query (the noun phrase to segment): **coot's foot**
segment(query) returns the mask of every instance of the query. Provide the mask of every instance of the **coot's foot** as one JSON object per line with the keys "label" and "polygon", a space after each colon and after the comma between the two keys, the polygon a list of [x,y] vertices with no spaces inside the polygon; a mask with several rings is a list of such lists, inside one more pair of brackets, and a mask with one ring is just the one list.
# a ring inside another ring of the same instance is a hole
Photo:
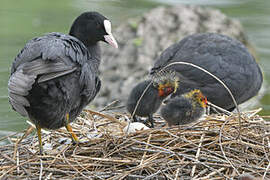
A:
{"label": "coot's foot", "polygon": [[73,145],[75,145],[79,143],[79,140],[75,133],[73,132],[71,126],[69,124],[69,114],[66,114],[66,127],[67,131],[71,134],[71,138],[72,138]]}

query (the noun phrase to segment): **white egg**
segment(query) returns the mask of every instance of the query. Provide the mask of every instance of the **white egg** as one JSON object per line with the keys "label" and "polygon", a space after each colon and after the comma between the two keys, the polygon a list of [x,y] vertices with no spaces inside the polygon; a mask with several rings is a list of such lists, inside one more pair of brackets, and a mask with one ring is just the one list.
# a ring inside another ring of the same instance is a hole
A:
{"label": "white egg", "polygon": [[128,134],[138,132],[136,131],[146,130],[150,128],[145,125],[145,124],[138,122],[134,122],[132,123],[131,123],[124,128],[123,131]]}

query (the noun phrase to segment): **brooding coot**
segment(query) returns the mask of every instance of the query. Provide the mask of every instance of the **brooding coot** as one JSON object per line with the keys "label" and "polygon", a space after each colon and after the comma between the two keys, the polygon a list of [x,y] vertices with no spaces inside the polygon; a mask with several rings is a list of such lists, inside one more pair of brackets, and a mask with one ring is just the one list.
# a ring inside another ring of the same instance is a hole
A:
{"label": "brooding coot", "polygon": [[176,125],[180,125],[187,124],[193,122],[194,122],[200,118],[203,114],[205,114],[206,109],[207,101],[206,97],[202,94],[200,90],[195,89],[191,91],[180,96],[176,96],[172,98],[165,101],[165,105],[162,105],[161,110],[161,116],[167,121],[169,126]]}
{"label": "brooding coot", "polygon": [[[224,35],[213,33],[204,33],[200,34],[189,35],[179,42],[169,47],[157,58],[154,66],[151,71],[151,74],[154,74],[161,69],[170,63],[175,62],[186,62],[195,64],[207,70],[218,77],[220,79],[227,85],[232,92],[238,104],[242,103],[249,99],[257,94],[262,84],[263,79],[261,70],[255,60],[242,43],[236,40]],[[202,71],[187,65],[174,65],[167,69],[174,69],[179,77],[181,83],[175,95],[179,95],[194,89],[200,89],[209,101],[227,110],[233,110],[235,106],[229,94],[223,86],[214,78]]]}
{"label": "brooding coot", "polygon": [[[165,75],[160,78],[158,78],[152,82],[152,80],[146,80],[136,85],[132,90],[128,98],[127,103],[127,109],[132,115],[134,111],[138,101],[141,97],[141,99],[136,110],[134,114],[134,121],[137,121],[136,116],[147,117],[148,117],[148,121],[151,123],[151,127],[154,127],[154,121],[152,116],[158,109],[165,98],[176,90],[178,85],[178,80],[174,77],[169,75]],[[149,87],[145,92],[145,90],[149,85]]]}
{"label": "brooding coot", "polygon": [[117,48],[117,43],[111,32],[111,24],[109,20],[102,15],[96,12],[85,12],[75,19],[68,35],[60,33],[50,33],[40,37],[35,38],[29,41],[17,56],[14,61],[11,68],[11,74],[8,85],[9,100],[14,110],[21,114],[22,116],[26,116],[35,124],[38,134],[40,153],[42,153],[41,128],[52,129],[56,129],[65,126],[72,136],[73,141],[77,143],[78,139],[69,125],[81,112],[83,108],[91,102],[99,91],[101,84],[98,74],[98,69],[100,62],[100,49],[98,41],[104,41]]}

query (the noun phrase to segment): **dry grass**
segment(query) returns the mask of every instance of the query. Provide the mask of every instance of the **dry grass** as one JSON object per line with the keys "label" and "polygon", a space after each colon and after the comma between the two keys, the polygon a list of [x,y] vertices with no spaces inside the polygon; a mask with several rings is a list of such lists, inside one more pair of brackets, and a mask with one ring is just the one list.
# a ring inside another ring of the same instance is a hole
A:
{"label": "dry grass", "polygon": [[[38,156],[38,142],[36,136],[25,138],[18,145],[18,150],[14,156],[15,143],[0,146],[0,179],[12,179],[16,178],[23,179],[133,179],[181,179],[222,179],[236,177],[244,171],[259,177],[270,178],[270,172],[269,168],[270,164],[270,125],[257,114],[258,110],[241,113],[241,133],[239,134],[238,114],[233,114],[229,116],[224,114],[207,116],[204,120],[192,125],[172,127],[162,127],[166,123],[161,119],[155,116],[157,128],[138,132],[134,134],[126,135],[122,132],[123,127],[127,124],[125,120],[130,117],[125,114],[117,113],[85,111],[72,126],[74,131],[79,136],[81,144],[75,146],[69,143],[69,134],[63,129],[51,132],[43,133],[43,139],[46,155],[42,156]],[[14,142],[18,141],[18,138],[12,136],[4,138]]]}

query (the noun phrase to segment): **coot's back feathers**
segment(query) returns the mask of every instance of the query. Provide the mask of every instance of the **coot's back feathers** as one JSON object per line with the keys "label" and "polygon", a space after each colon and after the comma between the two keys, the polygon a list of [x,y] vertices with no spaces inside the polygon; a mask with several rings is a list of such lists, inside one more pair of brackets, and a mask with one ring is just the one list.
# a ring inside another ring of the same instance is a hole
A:
{"label": "coot's back feathers", "polygon": [[68,65],[71,63],[77,63],[82,65],[89,61],[89,60],[95,64],[99,65],[100,58],[92,57],[87,48],[82,42],[73,36],[67,35],[61,33],[53,32],[40,37],[34,38],[28,42],[15,59],[12,65],[11,72],[12,74],[16,70],[19,65],[24,63],[33,61],[39,58],[46,60],[56,61],[58,60],[62,61]]}
{"label": "coot's back feathers", "polygon": [[[170,63],[175,62],[188,62],[199,66],[207,70],[219,78],[230,88],[238,103],[242,103],[257,94],[262,84],[262,73],[258,65],[255,60],[244,45],[238,41],[227,36],[213,33],[205,33],[201,34],[196,34],[188,36],[179,42],[166,49],[157,59],[154,66],[150,72],[153,74]],[[182,94],[193,89],[200,89],[207,97],[209,101],[217,105],[226,109],[230,109],[234,107],[234,105],[229,94],[222,85],[217,82],[216,80],[200,70],[187,65],[174,65],[169,69],[174,69],[180,77],[181,84],[176,94]]]}
{"label": "coot's back feathers", "polygon": [[84,45],[84,44],[77,39],[71,36],[59,33],[52,33],[36,38],[29,41],[15,59],[12,65],[11,71],[11,75],[8,86],[10,101],[14,109],[25,117],[27,114],[24,108],[27,104],[29,107],[29,103],[25,96],[28,95],[36,79],[39,83],[48,81],[72,73],[76,71],[81,72],[78,79],[80,86],[81,94],[87,95],[89,103],[94,98],[98,90],[95,86],[100,86],[100,81],[98,77],[97,71],[100,59],[92,58],[88,50]]}

